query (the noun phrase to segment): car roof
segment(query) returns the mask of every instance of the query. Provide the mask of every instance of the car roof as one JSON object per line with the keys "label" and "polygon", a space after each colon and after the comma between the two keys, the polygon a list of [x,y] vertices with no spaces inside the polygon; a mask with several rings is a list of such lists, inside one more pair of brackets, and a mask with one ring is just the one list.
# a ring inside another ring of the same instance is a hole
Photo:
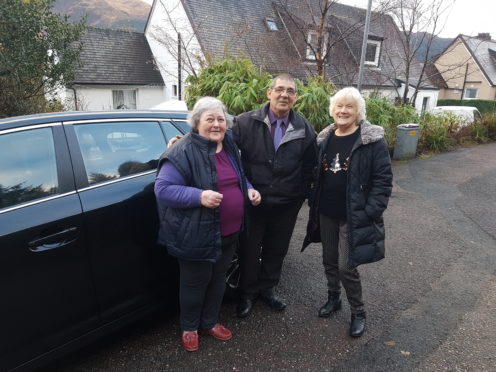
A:
{"label": "car roof", "polygon": [[186,111],[162,110],[110,110],[106,111],[75,111],[61,112],[45,113],[21,116],[9,117],[10,118],[0,119],[0,130],[3,127],[24,126],[47,123],[58,121],[71,121],[126,118],[130,119],[135,118],[157,118],[185,120],[188,112]]}

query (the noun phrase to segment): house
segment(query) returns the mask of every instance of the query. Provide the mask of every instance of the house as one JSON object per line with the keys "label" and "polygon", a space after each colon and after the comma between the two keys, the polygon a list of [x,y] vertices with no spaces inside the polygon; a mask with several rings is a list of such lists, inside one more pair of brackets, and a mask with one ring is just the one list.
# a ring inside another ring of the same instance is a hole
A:
{"label": "house", "polygon": [[76,71],[71,87],[67,87],[61,95],[67,109],[78,110],[137,109],[147,109],[164,101],[165,97],[164,83],[160,73],[155,66],[153,56],[143,33],[96,28],[88,27],[81,39],[83,47],[80,57],[82,65]]}
{"label": "house", "polygon": [[[258,67],[273,74],[287,72],[304,81],[317,73],[317,65],[312,48],[318,40],[317,28],[319,9],[317,0],[304,1],[296,0],[275,1],[267,0],[248,0],[232,2],[219,0],[206,1],[198,0],[154,0],[145,30],[145,34],[167,88],[167,99],[177,97],[177,92],[183,90],[186,76],[196,73],[202,61],[222,58],[227,55],[247,57]],[[416,104],[418,109],[428,109],[436,105],[438,90],[430,81],[418,83],[422,66],[416,60],[411,64],[410,75],[406,79],[404,58],[400,55],[402,37],[392,18],[388,15],[373,12],[368,39],[362,88],[365,94],[376,94],[393,100],[403,96],[404,88],[409,87],[408,97],[412,96],[418,84]],[[366,10],[333,2],[327,17],[325,32],[326,57],[322,74],[338,86],[357,85]],[[182,51],[179,59],[177,51]]]}
{"label": "house", "polygon": [[496,100],[496,41],[492,40],[490,34],[486,33],[480,33],[477,37],[472,37],[460,34],[453,41],[443,52],[438,55],[433,64],[442,78],[443,83],[440,87],[440,99],[479,99]]}

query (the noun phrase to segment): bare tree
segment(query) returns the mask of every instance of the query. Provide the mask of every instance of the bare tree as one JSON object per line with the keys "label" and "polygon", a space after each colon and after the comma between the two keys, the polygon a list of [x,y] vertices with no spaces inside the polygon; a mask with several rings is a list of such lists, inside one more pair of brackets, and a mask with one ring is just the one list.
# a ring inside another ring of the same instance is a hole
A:
{"label": "bare tree", "polygon": [[181,0],[175,0],[169,1],[159,0],[164,12],[164,18],[159,26],[155,26],[150,33],[153,39],[163,46],[169,57],[169,62],[171,58],[179,64],[157,62],[163,71],[176,78],[180,75],[178,70],[183,70],[188,75],[192,75],[196,77],[200,69],[205,63],[205,59],[200,47],[197,42],[194,30],[190,27],[189,23],[185,21],[184,17],[178,16],[182,8]]}
{"label": "bare tree", "polygon": [[[434,2],[430,0],[393,0],[388,2],[387,6],[383,6],[383,10],[390,14],[397,25],[399,29],[400,35],[398,39],[401,46],[400,50],[386,50],[387,58],[400,61],[400,63],[392,63],[396,68],[396,78],[403,81],[405,85],[401,99],[402,103],[406,104],[410,103],[414,105],[417,94],[419,90],[428,80],[426,69],[433,61],[431,54],[433,43],[435,39],[443,29],[447,13],[456,0],[438,0]],[[410,86],[413,86],[414,91],[410,100],[409,95]],[[423,53],[419,53],[422,47]]]}
{"label": "bare tree", "polygon": [[[275,3],[277,12],[285,27],[288,34],[293,39],[293,45],[299,54],[300,60],[308,60],[306,65],[312,75],[321,76],[327,79],[337,79],[341,84],[352,85],[356,80],[358,70],[361,46],[365,21],[365,13],[363,9],[349,8],[350,12],[355,13],[347,17],[336,13],[335,9],[340,0],[277,0]],[[372,22],[384,14],[383,7],[387,6],[389,0],[385,0],[378,5],[372,14]],[[332,59],[332,69],[329,68]]]}

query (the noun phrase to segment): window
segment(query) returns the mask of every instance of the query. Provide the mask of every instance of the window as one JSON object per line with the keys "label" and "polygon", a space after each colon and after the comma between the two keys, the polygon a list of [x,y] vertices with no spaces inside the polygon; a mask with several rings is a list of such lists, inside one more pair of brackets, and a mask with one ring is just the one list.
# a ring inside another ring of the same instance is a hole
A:
{"label": "window", "polygon": [[51,127],[9,133],[0,135],[0,172],[1,176],[0,183],[0,209],[53,195],[58,194],[58,179],[54,144]]}
{"label": "window", "polygon": [[119,178],[133,174],[148,171],[156,168],[158,159],[166,147],[165,139],[157,122],[119,122],[107,124],[85,124],[75,125],[75,129],[81,150],[89,184],[93,184]]}
{"label": "window", "polygon": [[136,90],[112,90],[113,100],[113,109],[137,109],[136,102]]}
{"label": "window", "polygon": [[172,95],[173,97],[177,97],[178,93],[178,86],[175,84],[173,84],[172,87]]}
{"label": "window", "polygon": [[372,40],[368,40],[367,43],[367,47],[365,57],[365,64],[378,67],[377,66],[379,65],[379,60],[381,43],[380,41]]}
{"label": "window", "polygon": [[424,111],[428,110],[429,97],[423,97],[422,104],[422,111]]}
{"label": "window", "polygon": [[468,88],[465,90],[465,94],[464,98],[467,99],[475,99],[477,98],[478,90],[477,88]]}
{"label": "window", "polygon": [[182,130],[186,133],[190,132],[192,128],[191,127],[188,123],[187,121],[178,120],[174,120],[174,123]]}
{"label": "window", "polygon": [[266,24],[270,32],[271,31],[278,31],[278,28],[276,22],[272,19],[266,19]]}
{"label": "window", "polygon": [[318,43],[318,37],[317,32],[313,31],[309,31],[307,39],[307,43],[306,58],[310,60],[314,60],[316,59],[314,51],[316,51]]}
{"label": "window", "polygon": [[[178,135],[184,135],[170,122],[161,122],[162,129],[164,130],[166,137],[167,142],[175,136]],[[188,127],[187,131],[189,131],[191,128],[186,124]]]}

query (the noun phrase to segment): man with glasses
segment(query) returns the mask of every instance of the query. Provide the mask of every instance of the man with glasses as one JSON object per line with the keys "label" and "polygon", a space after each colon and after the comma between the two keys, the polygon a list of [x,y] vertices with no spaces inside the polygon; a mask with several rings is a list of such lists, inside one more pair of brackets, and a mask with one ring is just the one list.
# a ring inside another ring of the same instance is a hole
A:
{"label": "man with glasses", "polygon": [[312,173],[316,156],[316,134],[312,126],[300,115],[292,109],[297,99],[296,83],[290,75],[282,74],[273,79],[267,92],[269,102],[261,108],[237,116],[232,132],[241,151],[241,158],[247,177],[262,196],[262,204],[256,207],[248,206],[249,221],[241,238],[240,253],[240,264],[241,272],[240,285],[241,299],[237,308],[237,316],[243,318],[251,313],[254,301],[259,298],[271,308],[277,311],[285,310],[286,304],[274,295],[274,289],[280,278],[283,261],[286,256],[298,213],[304,200],[308,196],[312,180]]}

